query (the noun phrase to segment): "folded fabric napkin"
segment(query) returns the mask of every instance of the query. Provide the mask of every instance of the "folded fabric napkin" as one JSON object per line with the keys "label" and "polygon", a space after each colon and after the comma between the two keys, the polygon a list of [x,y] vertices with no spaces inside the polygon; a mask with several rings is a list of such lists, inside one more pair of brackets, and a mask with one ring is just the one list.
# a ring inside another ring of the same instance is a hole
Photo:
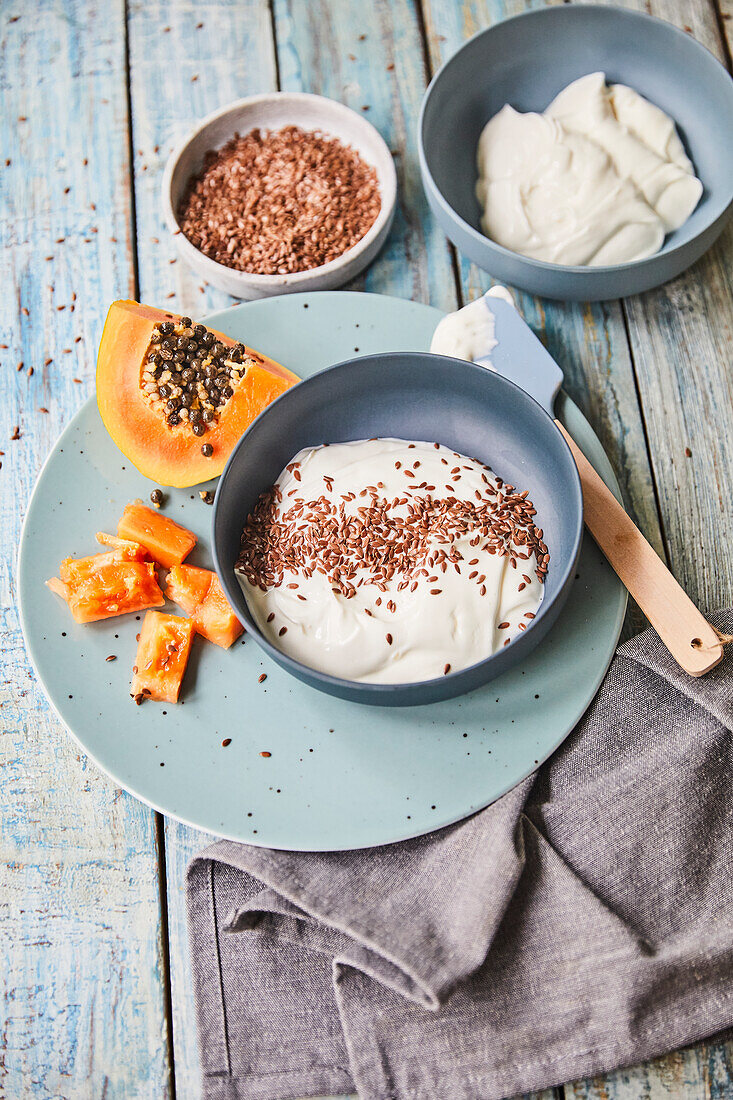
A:
{"label": "folded fabric napkin", "polygon": [[[492,1100],[641,1061],[733,1026],[733,659],[697,681],[677,669],[656,635],[649,629],[620,648],[595,702],[575,732],[541,769],[484,811],[439,832],[401,844],[347,853],[289,853],[220,841],[190,863],[187,895],[205,1094],[208,1100],[253,1100],[357,1092],[363,1100]],[[718,628],[733,632],[733,612],[715,617]]]}

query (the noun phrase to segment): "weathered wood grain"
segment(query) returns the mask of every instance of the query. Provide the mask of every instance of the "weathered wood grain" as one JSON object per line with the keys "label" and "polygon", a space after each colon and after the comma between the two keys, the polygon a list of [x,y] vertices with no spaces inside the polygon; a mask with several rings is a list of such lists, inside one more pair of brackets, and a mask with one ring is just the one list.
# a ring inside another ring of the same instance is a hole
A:
{"label": "weathered wood grain", "polygon": [[[0,532],[0,748],[3,780],[0,792],[0,1094],[11,1100],[54,1097],[75,1100],[158,1098],[169,1095],[159,935],[157,862],[153,814],[88,765],[53,715],[27,664],[16,608],[15,560],[24,506],[42,462],[61,428],[92,390],[95,351],[108,300],[132,292],[131,240],[123,1],[96,4],[77,0],[40,0],[35,4],[4,4],[0,17],[3,148],[1,169],[0,275],[0,363]],[[10,439],[17,424],[21,438]]]}
{"label": "weathered wood grain", "polygon": [[[626,505],[657,549],[664,553],[650,467],[650,456],[660,489],[671,562],[679,579],[705,607],[708,588],[713,590],[712,602],[731,602],[727,579],[731,557],[722,565],[716,546],[728,544],[733,513],[730,506],[733,472],[729,433],[720,427],[731,422],[729,357],[721,345],[730,332],[730,284],[718,256],[730,247],[730,229],[723,243],[696,266],[705,268],[701,278],[695,270],[680,281],[697,286],[685,311],[684,338],[691,330],[692,348],[684,341],[681,322],[668,304],[665,309],[666,289],[624,303],[582,304],[541,302],[520,294],[521,309],[566,371],[566,387],[595,426],[621,480]],[[597,1081],[565,1086],[566,1096],[631,1100],[642,1095],[652,1098],[721,1095],[732,1088],[730,1072],[731,1044],[701,1043],[697,1047]],[[436,0],[423,0],[431,66],[434,71],[467,37],[498,20],[544,4],[513,0],[445,5]],[[684,515],[669,506],[677,484],[669,485],[677,465],[694,461],[684,453],[689,435],[682,431],[678,417],[665,427],[667,406],[676,410],[692,388],[695,392],[687,415],[697,433],[703,409],[709,419],[703,428],[704,450],[697,458],[698,472],[685,480]],[[692,5],[682,0],[662,0],[651,12],[690,28],[706,47],[719,54],[719,38],[712,8],[706,2]],[[689,533],[719,523],[723,507],[728,509],[721,541],[708,546],[707,568],[699,553],[698,535],[690,546]],[[471,264],[460,262],[462,294],[469,301],[483,291],[491,280]],[[637,383],[624,327],[624,309],[627,313],[633,353],[640,379]],[[674,363],[665,387],[660,379],[659,361]],[[701,352],[705,369],[691,370],[691,356]],[[711,458],[711,436],[727,437]],[[698,1087],[703,1080],[718,1082],[708,1093]],[[644,407],[640,408],[635,388],[640,385]],[[670,516],[676,513],[677,526],[670,531]],[[648,11],[649,5],[640,0],[634,5]],[[680,563],[683,549],[689,566]],[[652,354],[660,357],[652,368]],[[715,1066],[715,1074],[701,1068]]]}
{"label": "weathered wood grain", "polygon": [[366,4],[359,0],[273,0],[281,88],[286,91],[308,91],[330,96],[365,114],[385,138],[395,158],[398,178],[398,207],[389,241],[375,264],[350,287],[428,302],[447,311],[456,307],[456,295],[451,253],[444,236],[430,215],[420,180],[416,141],[418,113],[427,78],[420,24],[416,5],[409,0],[380,0]]}
{"label": "weathered wood grain", "polygon": [[[733,231],[730,226],[716,246],[686,273],[659,289],[624,301],[636,374],[650,448],[668,554],[675,575],[703,610],[730,604],[733,594],[733,555],[720,551],[733,540],[733,441],[729,428],[733,418],[733,380],[730,369],[730,335],[733,322],[733,288],[730,273],[733,250]],[[644,10],[676,24],[692,34],[723,62],[727,61],[716,10],[710,1],[689,4],[686,0],[623,0],[623,6]]]}
{"label": "weathered wood grain", "polygon": [[[689,271],[660,289],[624,301],[632,353],[659,500],[668,558],[677,577],[703,609],[730,603],[733,586],[733,568],[730,555],[720,553],[733,534],[733,511],[729,505],[733,488],[733,455],[728,427],[733,415],[733,397],[726,340],[731,330],[733,303],[729,274],[733,239],[730,226],[719,243]],[[730,1041],[704,1042],[633,1069],[619,1071],[601,1080],[580,1082],[564,1086],[568,1100],[630,1100],[641,1095],[654,1100],[693,1097],[725,1097],[733,1091],[733,1045]],[[711,2],[691,4],[683,0],[621,0],[622,5],[662,17],[691,33],[724,62],[718,14]]]}
{"label": "weathered wood grain", "polygon": [[[180,260],[162,217],[159,180],[170,151],[203,116],[238,98],[275,89],[277,82],[271,18],[267,0],[228,0],[194,8],[183,0],[157,0],[153,3],[133,2],[128,8],[128,26],[139,288],[141,300],[200,317],[233,303],[233,298],[203,283]],[[207,835],[169,819],[165,820],[166,868],[174,1065],[178,1095],[193,1100],[200,1095],[200,1073],[185,914],[185,882],[187,861],[211,840]]]}
{"label": "weathered wood grain", "polygon": [[[542,300],[516,291],[519,306],[528,321],[563,368],[566,389],[588,417],[599,436],[619,478],[627,508],[657,551],[664,554],[647,450],[622,311],[618,303],[564,303]],[[423,0],[430,66],[433,73],[471,35],[513,15],[547,5],[531,0],[467,0],[463,4],[447,5],[437,0]],[[487,289],[494,280],[459,255],[458,266],[463,301],[473,300]],[[634,633],[645,624],[642,615],[634,606],[628,616],[627,633]]]}
{"label": "weathered wood grain", "polygon": [[128,7],[130,86],[138,268],[141,300],[199,317],[234,303],[234,299],[198,278],[177,256],[176,246],[163,221],[160,190],[163,168],[172,150],[205,115],[239,98],[276,88],[276,70],[268,0],[219,0],[212,4],[193,5],[183,0],[132,0]]}

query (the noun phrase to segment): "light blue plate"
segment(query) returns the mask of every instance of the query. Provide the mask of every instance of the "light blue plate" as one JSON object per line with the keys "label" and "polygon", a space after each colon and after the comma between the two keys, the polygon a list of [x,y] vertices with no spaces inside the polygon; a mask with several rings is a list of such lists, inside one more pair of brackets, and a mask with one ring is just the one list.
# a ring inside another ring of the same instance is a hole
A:
{"label": "light blue plate", "polygon": [[[184,683],[181,704],[133,704],[128,692],[139,627],[135,615],[84,626],[75,624],[63,603],[44,587],[44,580],[56,574],[61,557],[94,553],[96,530],[114,531],[125,502],[147,496],[154,485],[139,474],[111,442],[91,399],[68,426],[44,465],[29,506],[20,546],[19,583],[22,623],[30,658],[55,710],[86,753],[119,784],[158,810],[213,833],[254,844],[297,850],[343,850],[394,842],[447,825],[490,803],[534,769],[561,743],[590,703],[613,655],[625,612],[626,593],[590,539],[585,539],[574,589],[554,629],[526,662],[474,693],[436,705],[380,711],[332,698],[289,677],[248,638],[226,652],[197,639]],[[322,292],[243,303],[208,319],[213,326],[263,351],[305,376],[358,353],[427,349],[440,312],[417,303],[361,293]],[[196,532],[200,540],[190,562],[210,567],[210,508],[200,500],[197,489],[171,490],[165,512]],[[609,484],[617,489],[611,468],[593,431],[571,400],[560,398],[558,414]]]}

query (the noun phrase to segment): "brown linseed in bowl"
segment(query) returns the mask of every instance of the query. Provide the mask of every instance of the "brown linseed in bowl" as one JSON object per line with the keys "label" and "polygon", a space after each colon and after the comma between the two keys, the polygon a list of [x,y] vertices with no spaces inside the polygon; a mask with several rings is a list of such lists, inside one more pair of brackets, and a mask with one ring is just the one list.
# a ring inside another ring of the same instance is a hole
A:
{"label": "brown linseed in bowl", "polygon": [[356,151],[326,134],[290,126],[268,132],[256,129],[242,136],[236,135],[220,149],[207,154],[201,174],[192,180],[178,214],[181,231],[206,256],[228,267],[245,272],[270,275],[293,273],[313,269],[341,256],[365,235],[378,216],[381,202],[376,170],[362,160]]}

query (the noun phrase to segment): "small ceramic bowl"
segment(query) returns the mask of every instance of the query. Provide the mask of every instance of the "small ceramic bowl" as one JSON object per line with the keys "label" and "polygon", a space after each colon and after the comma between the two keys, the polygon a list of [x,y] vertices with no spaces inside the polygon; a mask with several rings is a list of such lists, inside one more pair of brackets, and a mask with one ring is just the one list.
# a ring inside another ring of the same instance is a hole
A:
{"label": "small ceramic bowl", "polygon": [[[339,287],[355,276],[374,259],[387,237],[394,215],[396,196],[396,174],[393,159],[386,144],[374,126],[363,117],[342,104],[322,96],[296,93],[267,93],[240,100],[207,116],[172,153],[167,163],[162,184],[163,213],[168,227],[175,237],[180,255],[201,278],[236,298],[249,300],[299,291],[312,291]],[[318,130],[352,147],[364,160],[376,169],[381,197],[381,208],[376,220],[361,240],[341,256],[317,268],[285,275],[263,275],[235,270],[206,257],[179,230],[178,211],[190,180],[201,171],[206,153],[221,147],[237,133],[243,135],[254,129],[275,130],[293,124],[310,131]]]}
{"label": "small ceramic bowl", "polygon": [[[532,11],[499,23],[469,40],[437,73],[425,94],[419,124],[419,151],[422,176],[429,203],[443,230],[464,255],[501,281],[539,295],[570,300],[601,300],[639,293],[668,281],[696,261],[721,233],[733,202],[733,80],[715,58],[689,35],[654,17],[610,7],[567,4]],[[486,122],[508,102],[519,111],[543,111],[558,92],[576,78],[595,71],[604,71],[609,82],[625,83],[660,107],[673,119],[705,189],[699,205],[685,224],[667,237],[661,251],[649,258],[625,264],[599,267],[557,265],[524,257],[491,241],[480,231],[480,207],[475,195],[477,141]]]}
{"label": "small ceramic bowl", "polygon": [[[230,604],[253,638],[283,669],[321,691],[356,702],[385,706],[426,704],[457,696],[480,686],[509,669],[536,647],[556,620],[572,586],[583,530],[583,501],[578,472],[568,447],[549,414],[529,395],[501,375],[471,363],[425,353],[392,353],[360,357],[331,367],[289,389],[262,412],[239,441],[219,481],[211,526],[214,564]],[[260,630],[251,614],[234,571],[244,524],[260,493],[269,488],[292,457],[304,447],[380,436],[438,442],[489,464],[506,482],[529,489],[551,558],[540,608],[530,626],[506,647],[474,665],[428,681],[400,684],[374,684],[336,678],[308,667],[280,651]]]}

